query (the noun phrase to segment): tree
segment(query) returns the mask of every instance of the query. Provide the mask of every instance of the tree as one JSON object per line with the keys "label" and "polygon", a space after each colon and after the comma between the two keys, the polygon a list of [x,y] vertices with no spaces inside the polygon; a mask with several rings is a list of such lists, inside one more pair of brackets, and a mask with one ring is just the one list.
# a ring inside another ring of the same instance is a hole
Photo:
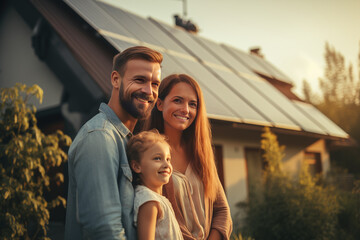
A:
{"label": "tree", "polygon": [[312,102],[316,101],[314,99],[314,95],[312,91],[311,87],[308,81],[304,79],[302,83],[303,83],[302,90],[304,97],[305,101],[308,102]]}
{"label": "tree", "polygon": [[36,108],[28,103],[29,99],[33,96],[39,99],[40,103],[42,102],[43,90],[38,86],[27,87],[21,83],[12,88],[1,88],[0,93],[1,100],[0,107],[0,203],[2,213],[0,217],[0,239],[47,239],[47,225],[49,221],[49,209],[53,208],[61,204],[65,206],[66,200],[59,196],[48,202],[43,197],[44,191],[49,190],[50,181],[63,182],[64,178],[61,173],[56,174],[54,178],[50,178],[46,173],[52,168],[58,166],[63,162],[67,160],[67,155],[61,148],[71,145],[71,138],[59,131],[47,136],[42,133],[37,126],[37,120],[35,116]]}
{"label": "tree", "polygon": [[[358,69],[357,79],[355,78],[353,65],[350,63],[346,68],[345,59],[342,54],[326,43],[324,57],[326,65],[324,72],[324,77],[319,79],[320,91],[321,89],[320,96],[312,93],[310,86],[305,79],[303,83],[303,91],[305,98],[305,100],[313,104],[322,112],[344,130],[360,144],[360,128],[359,124],[360,120],[360,50],[358,57]],[[349,170],[350,173],[360,174],[360,147],[355,147],[344,150],[331,151],[331,157],[334,163]]]}

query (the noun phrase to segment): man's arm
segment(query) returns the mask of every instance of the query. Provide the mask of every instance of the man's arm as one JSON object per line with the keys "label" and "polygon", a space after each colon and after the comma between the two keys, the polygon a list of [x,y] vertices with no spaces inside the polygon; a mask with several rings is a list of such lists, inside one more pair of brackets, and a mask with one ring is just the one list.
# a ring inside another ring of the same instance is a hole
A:
{"label": "man's arm", "polygon": [[76,197],[77,221],[83,226],[83,236],[90,239],[125,239],[125,232],[121,220],[121,205],[117,181],[119,169],[118,149],[115,140],[105,131],[96,130],[89,133],[79,144],[76,150],[74,162],[74,170],[77,188]]}

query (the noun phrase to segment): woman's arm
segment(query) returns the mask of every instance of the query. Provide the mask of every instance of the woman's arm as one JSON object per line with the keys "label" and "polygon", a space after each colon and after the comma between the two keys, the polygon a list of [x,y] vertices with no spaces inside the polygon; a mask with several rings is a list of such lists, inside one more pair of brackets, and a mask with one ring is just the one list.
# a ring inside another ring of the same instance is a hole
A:
{"label": "woman's arm", "polygon": [[[216,236],[218,234],[212,233],[215,231],[219,234],[221,235],[220,239],[229,239],[232,231],[232,221],[229,206],[226,197],[225,193],[219,181],[219,184],[217,196],[213,206],[213,215],[209,239],[213,239],[212,235]],[[218,238],[213,238],[216,239]]]}
{"label": "woman's arm", "polygon": [[208,239],[209,240],[221,240],[222,238],[222,236],[219,231],[213,228],[214,229],[211,229]]}
{"label": "woman's arm", "polygon": [[152,201],[151,201],[144,203],[139,209],[137,223],[137,227],[138,239],[141,240],[153,240],[155,239],[155,235],[156,223],[159,211],[157,202]]}

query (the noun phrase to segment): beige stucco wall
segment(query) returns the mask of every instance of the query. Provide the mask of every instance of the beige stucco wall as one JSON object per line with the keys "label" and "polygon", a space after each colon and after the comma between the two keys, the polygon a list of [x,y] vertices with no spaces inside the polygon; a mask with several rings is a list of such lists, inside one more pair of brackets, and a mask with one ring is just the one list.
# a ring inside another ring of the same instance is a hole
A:
{"label": "beige stucco wall", "polygon": [[32,86],[33,84],[37,84],[44,90],[43,103],[40,105],[37,100],[33,99],[32,103],[40,110],[54,107],[60,105],[63,89],[63,85],[45,63],[40,60],[35,54],[31,44],[31,39],[32,31],[18,13],[11,7],[7,7],[2,13],[0,20],[0,88],[6,88],[14,86],[17,82]]}
{"label": "beige stucco wall", "polygon": [[[238,202],[247,200],[248,194],[246,161],[245,156],[245,148],[260,148],[261,133],[260,131],[240,129],[229,126],[214,125],[212,126],[213,136],[213,143],[223,147],[223,154],[224,176],[225,188],[232,216],[238,218],[239,210],[236,206]],[[297,175],[303,160],[305,151],[317,152],[321,153],[322,163],[324,172],[328,171],[330,167],[329,155],[326,149],[326,142],[321,139],[312,138],[301,136],[293,136],[281,134],[277,134],[279,143],[286,146],[285,151],[285,156],[283,160],[285,170],[294,175]]]}

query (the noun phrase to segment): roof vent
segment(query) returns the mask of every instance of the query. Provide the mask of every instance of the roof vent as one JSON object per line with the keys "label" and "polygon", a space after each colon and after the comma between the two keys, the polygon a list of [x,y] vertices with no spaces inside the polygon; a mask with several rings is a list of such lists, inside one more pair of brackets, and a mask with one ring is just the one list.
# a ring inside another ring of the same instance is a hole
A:
{"label": "roof vent", "polygon": [[261,58],[264,58],[264,56],[261,52],[261,48],[259,47],[253,47],[255,48],[250,48],[250,54],[253,55],[257,56]]}
{"label": "roof vent", "polygon": [[186,20],[182,18],[178,15],[174,15],[175,23],[175,25],[181,27],[187,31],[193,33],[197,33],[199,30],[197,26],[189,20]]}

